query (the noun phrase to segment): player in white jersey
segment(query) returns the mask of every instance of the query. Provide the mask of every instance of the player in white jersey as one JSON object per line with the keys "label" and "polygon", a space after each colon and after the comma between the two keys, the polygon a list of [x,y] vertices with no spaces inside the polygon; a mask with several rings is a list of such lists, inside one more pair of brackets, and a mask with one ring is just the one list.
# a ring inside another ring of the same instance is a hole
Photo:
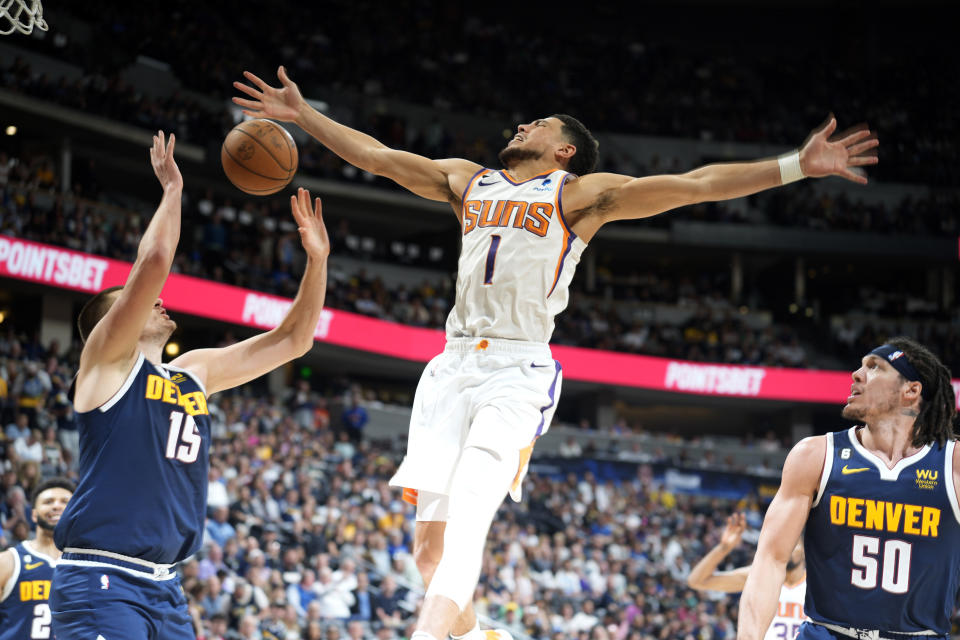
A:
{"label": "player in white jersey", "polygon": [[[742,592],[751,567],[745,566],[728,571],[716,571],[717,567],[740,543],[746,524],[743,513],[735,513],[728,518],[719,543],[693,567],[686,581],[692,589],[736,593]],[[781,589],[777,611],[769,628],[764,636],[764,640],[794,640],[805,617],[803,610],[806,587],[806,571],[803,544],[798,541],[786,566],[786,576]]]}
{"label": "player in white jersey", "polygon": [[556,115],[522,124],[499,156],[505,170],[495,171],[463,159],[433,160],[386,146],[370,136],[333,121],[309,106],[282,67],[278,69],[280,88],[272,87],[250,72],[244,74],[250,84],[233,83],[246,97],[233,98],[247,115],[294,122],[344,160],[365,171],[390,178],[420,197],[449,203],[460,224],[463,239],[455,305],[448,318],[446,351],[427,365],[415,398],[406,460],[392,482],[419,492],[414,552],[428,588],[414,638],[481,637],[470,604],[480,569],[484,542],[490,523],[505,494],[518,486],[533,440],[544,433],[552,417],[561,384],[560,367],[551,357],[548,344],[555,314],[565,308],[569,283],[579,254],[603,224],[617,220],[645,218],[683,205],[741,197],[807,177],[839,176],[865,185],[862,167],[876,163],[876,138],[865,126],[831,141],[837,123],[832,117],[799,148],[779,158],[740,163],[712,164],[684,174],[638,177],[592,172],[596,166],[598,143],[584,126],[572,116]]}

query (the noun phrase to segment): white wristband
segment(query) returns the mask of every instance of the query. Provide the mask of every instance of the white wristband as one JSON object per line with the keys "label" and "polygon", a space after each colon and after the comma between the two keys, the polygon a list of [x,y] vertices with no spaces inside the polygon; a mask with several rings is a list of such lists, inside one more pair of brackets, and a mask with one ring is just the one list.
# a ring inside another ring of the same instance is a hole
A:
{"label": "white wristband", "polygon": [[782,155],[778,157],[778,161],[781,178],[781,183],[784,185],[801,180],[805,178],[800,165],[799,151],[795,151]]}

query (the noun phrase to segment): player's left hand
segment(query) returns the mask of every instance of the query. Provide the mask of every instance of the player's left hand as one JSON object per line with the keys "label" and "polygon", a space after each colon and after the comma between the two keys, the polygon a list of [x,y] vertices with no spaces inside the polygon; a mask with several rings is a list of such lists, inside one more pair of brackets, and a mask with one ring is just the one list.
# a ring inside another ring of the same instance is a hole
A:
{"label": "player's left hand", "polygon": [[735,512],[727,518],[726,525],[721,535],[720,546],[728,553],[739,545],[746,527],[746,521],[743,512]]}
{"label": "player's left hand", "polygon": [[320,198],[316,198],[312,210],[310,204],[310,192],[300,187],[296,196],[291,196],[291,210],[297,224],[303,247],[309,257],[320,259],[326,258],[330,249],[330,243],[322,215],[322,206]]}
{"label": "player's left hand", "polygon": [[867,125],[860,125],[832,138],[837,126],[836,118],[831,114],[825,124],[812,132],[800,149],[800,164],[805,177],[823,177],[835,175],[860,184],[868,184],[866,175],[861,167],[878,164],[877,149],[879,142],[876,135]]}

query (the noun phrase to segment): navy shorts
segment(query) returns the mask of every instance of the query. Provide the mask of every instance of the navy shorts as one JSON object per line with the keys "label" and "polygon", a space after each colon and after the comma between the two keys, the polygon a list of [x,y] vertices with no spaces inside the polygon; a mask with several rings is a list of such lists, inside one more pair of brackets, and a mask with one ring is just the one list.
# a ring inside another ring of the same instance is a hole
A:
{"label": "navy shorts", "polygon": [[140,578],[121,569],[104,566],[84,566],[59,564],[54,571],[50,600],[53,633],[57,640],[151,640],[196,640],[186,600],[177,577],[166,580],[154,580],[147,577]]}
{"label": "navy shorts", "polygon": [[[808,622],[803,623],[795,640],[852,640],[849,636],[832,631],[821,625]],[[888,636],[881,635],[881,637],[887,637],[902,638],[905,640],[943,640],[949,640],[949,636],[921,636],[901,634],[888,634]]]}

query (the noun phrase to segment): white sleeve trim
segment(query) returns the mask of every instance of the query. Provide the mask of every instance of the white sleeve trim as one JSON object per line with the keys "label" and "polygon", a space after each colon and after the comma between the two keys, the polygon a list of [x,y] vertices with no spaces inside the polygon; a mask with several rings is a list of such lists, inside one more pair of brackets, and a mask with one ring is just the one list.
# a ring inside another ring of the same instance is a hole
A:
{"label": "white sleeve trim", "polygon": [[947,496],[956,520],[960,523],[960,503],[956,491],[953,475],[953,455],[957,442],[949,439],[946,445],[945,460],[945,475],[944,480],[946,487]]}
{"label": "white sleeve trim", "polygon": [[33,543],[37,539],[26,540],[21,543],[25,550],[41,559],[46,561],[51,567],[55,567],[58,560],[41,552],[40,552]]}
{"label": "white sleeve trim", "polygon": [[0,602],[4,602],[13,590],[18,580],[21,568],[19,554],[13,546],[8,550],[10,550],[13,555],[14,561],[14,569],[9,579],[0,592]]}
{"label": "white sleeve trim", "polygon": [[98,408],[100,412],[105,413],[115,405],[125,394],[129,389],[139,372],[145,358],[144,354],[140,351],[137,361],[128,375],[125,381],[118,391],[105,403]]}
{"label": "white sleeve trim", "polygon": [[832,471],[833,455],[834,449],[833,432],[825,434],[826,442],[826,449],[824,463],[817,495],[816,499],[812,504],[811,508],[816,508],[820,502],[824,494],[830,476]]}

